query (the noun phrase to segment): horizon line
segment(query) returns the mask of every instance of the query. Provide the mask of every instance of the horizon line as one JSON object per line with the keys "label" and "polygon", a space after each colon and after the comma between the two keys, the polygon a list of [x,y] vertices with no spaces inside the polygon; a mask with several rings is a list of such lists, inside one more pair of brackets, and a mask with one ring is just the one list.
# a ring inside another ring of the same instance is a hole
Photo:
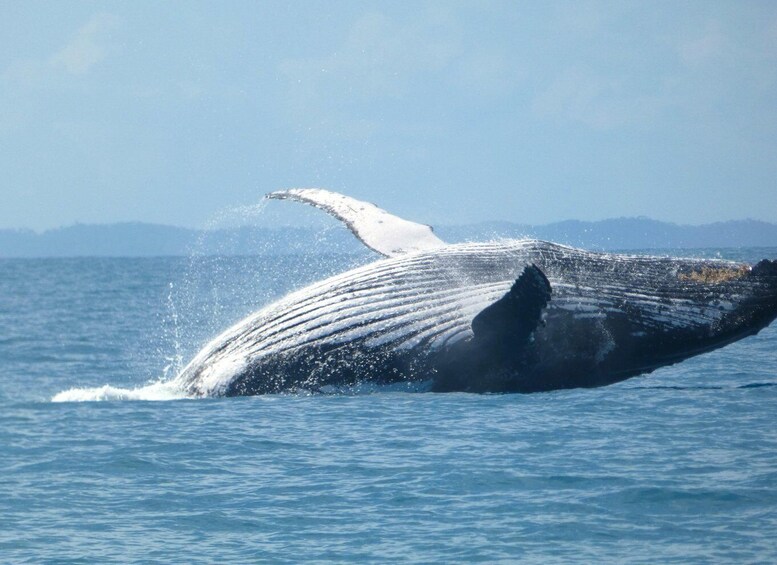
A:
{"label": "horizon line", "polygon": [[[0,232],[9,232],[32,233],[36,235],[79,227],[92,227],[143,226],[168,228],[192,231],[212,232],[246,228],[251,228],[272,230],[289,229],[318,229],[313,226],[299,225],[280,225],[276,226],[242,225],[211,228],[205,227],[194,227],[160,223],[140,220],[122,220],[113,222],[95,223],[76,221],[70,224],[53,227],[39,229],[27,227],[0,227]],[[646,221],[679,227],[702,227],[733,223],[756,223],[777,226],[777,221],[762,220],[749,217],[745,218],[723,220],[694,224],[682,224],[670,221],[656,219],[648,216],[642,215],[638,216],[622,216],[593,220],[568,219],[539,224],[526,223],[509,220],[484,220],[467,223],[435,224],[430,227],[453,228],[479,226],[491,224],[499,224],[526,227],[543,227],[572,222],[584,224],[594,224],[622,220],[633,220]]]}

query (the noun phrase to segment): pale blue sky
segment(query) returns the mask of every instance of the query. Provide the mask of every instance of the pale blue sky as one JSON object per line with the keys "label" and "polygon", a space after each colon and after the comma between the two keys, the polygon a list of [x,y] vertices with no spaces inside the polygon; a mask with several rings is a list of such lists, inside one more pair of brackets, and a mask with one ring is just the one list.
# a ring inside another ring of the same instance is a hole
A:
{"label": "pale blue sky", "polygon": [[372,201],[400,215],[433,224],[504,220],[537,224],[572,218],[588,220],[639,215],[688,224],[749,217],[777,222],[777,4],[773,2],[332,2],[38,2],[5,0],[0,7],[0,226],[42,229],[80,222],[97,223],[134,220],[201,227],[220,209],[255,203],[264,192],[298,186],[322,186]]}

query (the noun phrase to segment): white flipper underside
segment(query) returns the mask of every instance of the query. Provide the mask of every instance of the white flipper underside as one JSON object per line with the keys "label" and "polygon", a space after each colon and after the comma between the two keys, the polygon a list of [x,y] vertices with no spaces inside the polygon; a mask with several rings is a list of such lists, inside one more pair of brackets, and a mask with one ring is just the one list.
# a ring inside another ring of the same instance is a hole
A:
{"label": "white flipper underside", "polygon": [[305,189],[292,189],[268,193],[266,197],[272,199],[287,199],[310,204],[326,212],[344,222],[354,235],[367,246],[380,254],[390,257],[442,247],[447,245],[436,236],[430,226],[411,222],[395,216],[372,204],[322,189],[307,188]]}

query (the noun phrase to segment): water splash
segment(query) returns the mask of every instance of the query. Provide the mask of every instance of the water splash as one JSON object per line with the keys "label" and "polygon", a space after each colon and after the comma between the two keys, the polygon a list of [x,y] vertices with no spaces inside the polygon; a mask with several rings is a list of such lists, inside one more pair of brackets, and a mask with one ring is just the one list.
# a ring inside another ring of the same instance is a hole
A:
{"label": "water splash", "polygon": [[178,311],[174,297],[175,284],[170,281],[167,299],[167,307],[169,314],[169,320],[171,327],[169,331],[172,340],[173,354],[165,357],[166,364],[163,368],[163,376],[162,380],[166,381],[175,376],[180,372],[183,367],[183,358],[181,334]]}
{"label": "water splash", "polygon": [[289,206],[268,206],[268,201],[263,199],[257,204],[222,209],[214,213],[187,250],[188,256],[182,260],[163,296],[165,307],[158,317],[158,333],[148,337],[147,349],[135,355],[145,358],[154,357],[146,377],[158,378],[158,382],[134,388],[124,388],[110,385],[64,390],[51,399],[56,402],[78,401],[167,400],[187,397],[180,388],[178,378],[188,359],[214,336],[246,316],[297,288],[372,259],[372,255],[353,241],[347,229],[327,215],[305,207],[295,209],[305,217],[305,228],[274,229],[285,224],[282,218]]}
{"label": "water splash", "polygon": [[73,388],[60,392],[52,397],[51,402],[87,402],[110,401],[166,401],[187,398],[186,393],[177,387],[174,381],[159,381],[146,386],[130,389],[105,385],[100,387],[84,388]]}

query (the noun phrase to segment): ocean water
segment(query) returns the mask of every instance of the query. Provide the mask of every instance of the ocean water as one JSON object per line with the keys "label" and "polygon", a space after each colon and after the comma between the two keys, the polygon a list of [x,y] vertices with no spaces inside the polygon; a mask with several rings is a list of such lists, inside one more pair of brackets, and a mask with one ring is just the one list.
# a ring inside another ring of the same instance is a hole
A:
{"label": "ocean water", "polygon": [[[352,394],[191,400],[182,397],[166,383],[206,340],[242,316],[295,287],[368,260],[369,256],[314,255],[306,256],[0,260],[0,563],[442,562],[768,563],[777,559],[777,327],[716,351],[611,387],[525,395],[422,394],[397,391],[356,391]],[[777,249],[697,250],[695,254],[750,260],[777,256]]]}

